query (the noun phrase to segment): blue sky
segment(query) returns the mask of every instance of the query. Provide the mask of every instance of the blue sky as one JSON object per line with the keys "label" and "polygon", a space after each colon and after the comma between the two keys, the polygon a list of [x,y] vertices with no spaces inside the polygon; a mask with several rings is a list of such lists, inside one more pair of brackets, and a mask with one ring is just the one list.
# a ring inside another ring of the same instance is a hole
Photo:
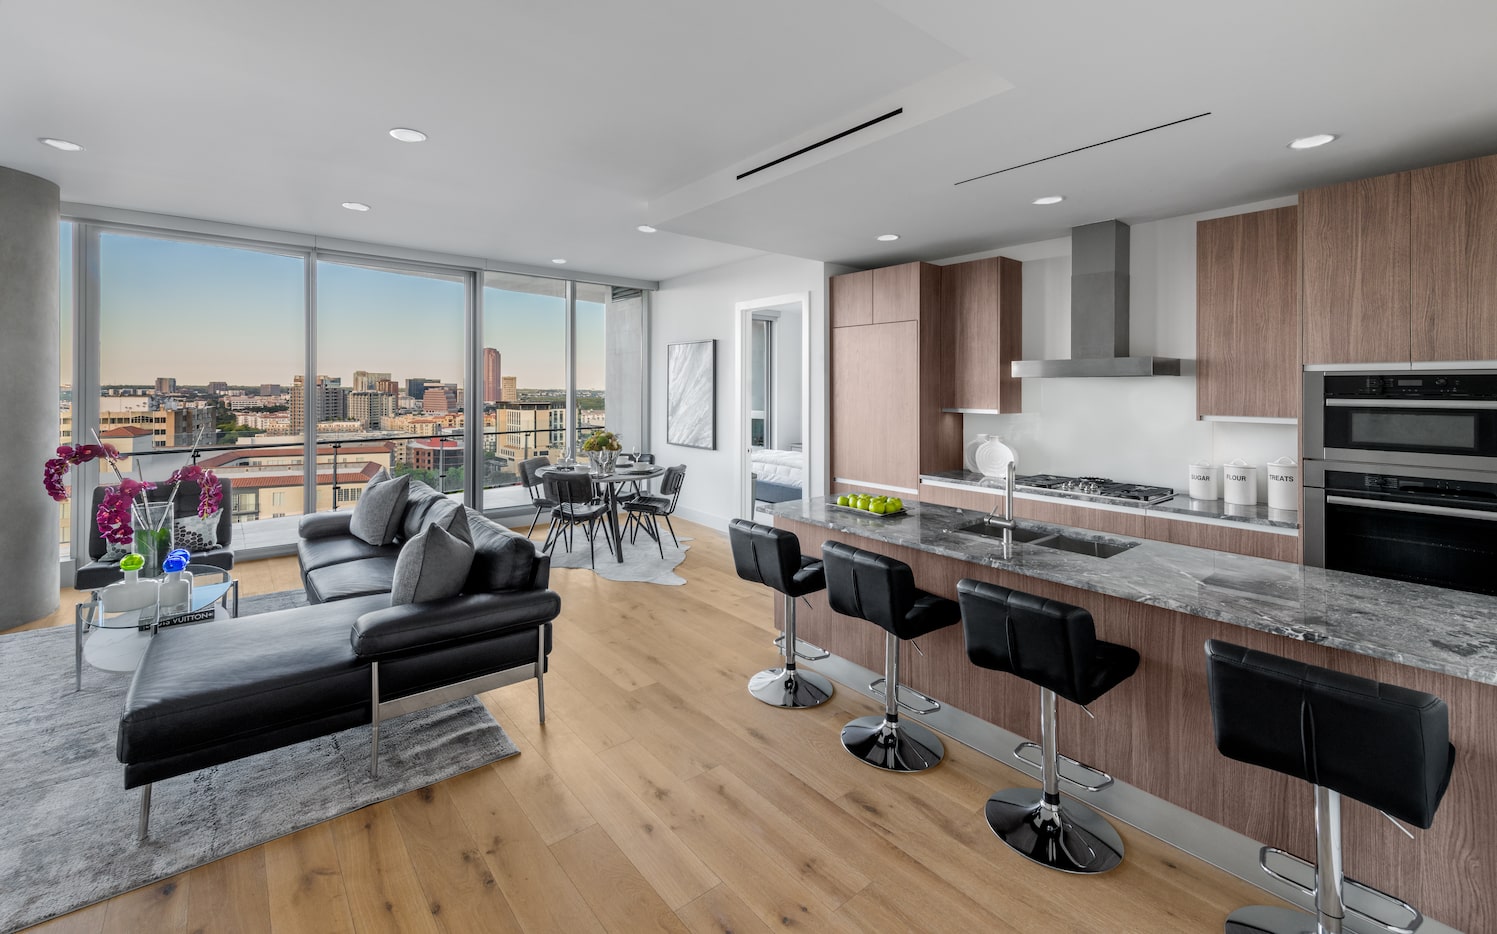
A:
{"label": "blue sky", "polygon": [[[100,237],[102,383],[148,383],[167,375],[187,385],[223,379],[232,385],[276,382],[288,385],[303,368],[303,279],[301,258],[212,245],[106,233]],[[318,269],[318,372],[351,381],[353,370],[389,371],[397,381],[419,376],[461,383],[463,347],[463,286],[457,281],[323,262]],[[561,388],[564,384],[564,299],[486,288],[484,344],[500,349],[502,375],[514,375],[522,388]],[[578,387],[603,389],[605,364],[604,305],[578,302]],[[64,308],[71,302],[71,283],[64,282]],[[70,354],[64,353],[64,370],[71,367]]]}

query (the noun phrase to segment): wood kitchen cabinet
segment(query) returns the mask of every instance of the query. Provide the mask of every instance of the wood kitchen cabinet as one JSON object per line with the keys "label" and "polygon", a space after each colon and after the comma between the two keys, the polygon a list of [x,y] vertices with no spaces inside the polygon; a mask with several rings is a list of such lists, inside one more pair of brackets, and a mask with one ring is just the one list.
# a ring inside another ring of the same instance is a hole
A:
{"label": "wood kitchen cabinet", "polygon": [[1399,362],[1410,361],[1410,173],[1404,172],[1301,192],[1299,218],[1303,267],[1304,362],[1308,364]]}
{"label": "wood kitchen cabinet", "polygon": [[1297,418],[1300,412],[1299,242],[1297,206],[1199,221],[1197,227],[1197,416]]}
{"label": "wood kitchen cabinet", "polygon": [[1410,255],[1411,359],[1418,362],[1497,360],[1497,155],[1408,172],[1410,183]]}
{"label": "wood kitchen cabinet", "polygon": [[949,358],[942,377],[947,381],[944,392],[948,408],[996,413],[1015,413],[1021,411],[1021,381],[1011,375],[1011,362],[1021,357],[1022,331],[1022,264],[1014,259],[995,257],[942,267],[941,276],[941,306],[948,334],[944,342]]}
{"label": "wood kitchen cabinet", "polygon": [[919,473],[956,468],[961,464],[962,428],[960,416],[941,412],[944,324],[940,301],[941,268],[929,264],[913,263],[831,278],[831,477],[856,486],[892,488],[916,497]]}

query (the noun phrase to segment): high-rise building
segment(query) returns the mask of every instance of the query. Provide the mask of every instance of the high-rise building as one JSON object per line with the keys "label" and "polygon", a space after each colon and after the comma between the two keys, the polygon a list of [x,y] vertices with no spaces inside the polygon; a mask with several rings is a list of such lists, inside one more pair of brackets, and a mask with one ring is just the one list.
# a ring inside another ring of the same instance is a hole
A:
{"label": "high-rise building", "polygon": [[228,392],[228,385],[226,381],[210,381],[207,385],[207,392],[215,394],[222,394]]}
{"label": "high-rise building", "polygon": [[[313,422],[323,422],[343,419],[347,417],[346,395],[339,377],[317,376],[311,399],[316,406],[316,417]],[[298,433],[303,430],[306,422],[308,401],[304,388],[304,377],[298,376],[294,379],[290,402],[290,421],[292,433]]]}
{"label": "high-rise building", "polygon": [[281,384],[269,383],[260,384],[259,395],[264,396],[279,396],[283,394],[284,390]]}
{"label": "high-rise building", "polygon": [[439,381],[433,378],[423,378],[408,378],[406,381],[406,393],[412,400],[419,400],[423,398],[426,386],[430,383],[439,383]]}
{"label": "high-rise building", "polygon": [[347,395],[347,418],[358,421],[364,430],[380,430],[383,426],[384,420],[396,414],[396,398],[388,393],[370,390],[352,390]]}
{"label": "high-rise building", "polygon": [[388,394],[394,397],[398,397],[401,393],[401,388],[399,382],[393,379],[387,378],[378,380],[372,388],[379,392]]}
{"label": "high-rise building", "polygon": [[362,370],[356,370],[353,374],[352,391],[376,391],[378,381],[391,379],[392,374],[388,372],[377,372]]}
{"label": "high-rise building", "polygon": [[518,402],[517,376],[504,376],[501,380],[500,402]]}
{"label": "high-rise building", "polygon": [[157,377],[154,386],[156,393],[161,394],[177,392],[177,379],[169,377]]}
{"label": "high-rise building", "polygon": [[459,409],[456,387],[452,384],[433,383],[426,384],[422,396],[422,411],[428,414],[454,412]]}
{"label": "high-rise building", "polygon": [[486,404],[501,401],[501,355],[497,349],[486,346],[483,350],[483,393],[482,402]]}

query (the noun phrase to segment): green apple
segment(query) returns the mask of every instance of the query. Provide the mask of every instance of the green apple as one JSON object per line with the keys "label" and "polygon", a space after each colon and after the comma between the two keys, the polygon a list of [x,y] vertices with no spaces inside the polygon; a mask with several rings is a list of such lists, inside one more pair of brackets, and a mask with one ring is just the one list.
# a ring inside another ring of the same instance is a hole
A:
{"label": "green apple", "polygon": [[882,502],[874,502],[870,507],[870,511],[876,514],[884,514],[887,510],[886,504]]}
{"label": "green apple", "polygon": [[846,507],[850,505],[850,498],[846,495],[840,495],[837,499],[837,505]]}
{"label": "green apple", "polygon": [[904,504],[900,498],[896,497],[889,501],[890,509],[889,511],[896,512],[902,509]]}

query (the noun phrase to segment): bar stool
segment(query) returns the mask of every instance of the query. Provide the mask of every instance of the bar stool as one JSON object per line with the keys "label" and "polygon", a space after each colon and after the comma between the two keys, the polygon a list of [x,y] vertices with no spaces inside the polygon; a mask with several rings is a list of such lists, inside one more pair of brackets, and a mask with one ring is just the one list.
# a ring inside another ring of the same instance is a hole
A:
{"label": "bar stool", "polygon": [[763,670],[750,679],[748,687],[750,694],[768,705],[785,708],[809,708],[823,703],[833,695],[833,686],[827,678],[815,672],[799,671],[796,666],[797,655],[810,661],[828,657],[826,653],[817,656],[801,655],[796,638],[796,599],[826,588],[822,562],[801,555],[798,538],[790,532],[743,519],[733,519],[730,523],[729,536],[736,572],[741,579],[768,586],[783,596],[784,631],[781,638],[784,663],[782,667]]}
{"label": "bar stool", "polygon": [[[1316,863],[1312,865],[1272,846],[1260,849],[1260,865],[1264,871],[1314,898],[1315,914],[1267,906],[1249,906],[1233,912],[1225,923],[1226,934],[1341,934],[1348,911],[1392,932],[1417,929],[1423,914],[1398,898],[1343,877],[1340,802],[1342,794],[1382,811],[1384,815],[1428,830],[1451,778],[1456,751],[1449,741],[1448,706],[1435,695],[1345,674],[1215,640],[1204,643],[1216,746],[1224,756],[1299,778],[1315,786]],[[1346,888],[1354,888],[1407,915],[1407,920],[1391,923],[1345,905]],[[1271,868],[1267,862],[1272,855],[1314,870],[1313,889]]]}
{"label": "bar stool", "polygon": [[911,568],[901,561],[830,540],[822,545],[829,602],[836,612],[873,622],[886,631],[884,691],[885,714],[856,718],[844,726],[841,736],[844,747],[853,755],[868,764],[888,771],[911,772],[931,768],[942,760],[945,748],[935,733],[917,722],[901,722],[899,707],[923,714],[939,709],[940,705],[932,700],[921,710],[900,701],[899,670],[901,643],[957,623],[960,614],[956,603],[915,589]]}
{"label": "bar stool", "polygon": [[[1106,872],[1120,864],[1124,851],[1120,836],[1101,814],[1080,801],[1062,802],[1058,786],[1061,778],[1088,791],[1098,791],[1113,783],[1110,775],[1057,753],[1056,698],[1061,697],[1084,707],[1134,674],[1141,658],[1134,649],[1096,639],[1093,619],[1086,609],[988,583],[963,578],[957,586],[969,661],[979,667],[1011,673],[1040,687],[1042,789],[1017,788],[998,791],[987,802],[985,812],[989,826],[1004,843],[1028,859],[1057,870],[1081,874]],[[1102,776],[1103,782],[1087,785],[1060,774],[1059,759]],[[1031,765],[1036,764],[1020,753],[1036,744],[1023,743],[1014,750],[1015,757]]]}

